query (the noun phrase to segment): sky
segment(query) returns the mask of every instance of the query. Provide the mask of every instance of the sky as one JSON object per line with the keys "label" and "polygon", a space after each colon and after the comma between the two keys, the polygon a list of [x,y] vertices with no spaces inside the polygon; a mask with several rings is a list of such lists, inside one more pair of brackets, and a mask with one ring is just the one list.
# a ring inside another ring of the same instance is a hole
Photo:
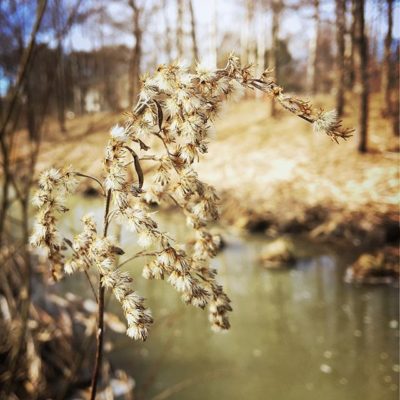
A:
{"label": "sky", "polygon": [[[207,55],[209,46],[209,33],[213,18],[214,6],[218,16],[218,36],[220,41],[225,33],[232,32],[240,38],[240,32],[245,22],[244,1],[238,0],[193,0],[195,15],[196,19],[200,53],[203,58]],[[309,7],[301,11],[287,11],[283,14],[280,34],[280,38],[289,38],[289,48],[294,58],[302,59],[306,57],[309,40],[313,34],[314,29],[310,19],[312,12]],[[100,46],[101,42],[122,43],[132,47],[134,43],[132,36],[128,34],[106,32],[102,38],[96,30],[88,31],[86,27],[77,27],[71,33],[69,40],[71,48],[78,50],[89,50]],[[383,39],[386,30],[384,13],[381,7],[382,1],[376,0],[370,0],[367,4],[366,15],[371,24],[371,28],[377,35]],[[126,8],[120,5],[124,2],[120,0],[108,2],[109,13],[116,19],[124,19],[127,13]],[[321,16],[323,21],[334,21],[334,0],[321,1]],[[256,36],[260,27],[265,29],[268,48],[269,28],[271,24],[271,15],[261,16],[259,15],[253,28]],[[165,30],[162,18],[159,18],[144,28],[162,39]],[[176,0],[167,1],[169,23],[174,27],[176,19]],[[398,3],[395,8],[394,38],[400,38],[400,8]],[[161,45],[160,40],[148,45],[156,47]],[[155,2],[152,0],[145,0],[146,6],[150,6]],[[239,54],[241,49],[231,49]],[[189,23],[188,18],[185,23]]]}

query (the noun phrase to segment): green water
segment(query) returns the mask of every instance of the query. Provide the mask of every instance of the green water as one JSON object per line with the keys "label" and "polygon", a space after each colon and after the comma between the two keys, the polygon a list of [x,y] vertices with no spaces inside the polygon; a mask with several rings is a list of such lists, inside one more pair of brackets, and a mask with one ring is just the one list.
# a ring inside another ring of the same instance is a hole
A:
{"label": "green water", "polygon": [[[228,247],[213,261],[219,272],[220,280],[233,301],[232,328],[227,334],[217,334],[210,331],[206,312],[182,304],[179,296],[166,281],[146,281],[140,277],[141,261],[127,267],[136,278],[135,285],[140,294],[147,298],[156,322],[146,343],[136,343],[123,335],[113,336],[115,345],[109,356],[114,368],[122,368],[135,377],[138,399],[215,400],[269,399],[274,400],[394,400],[398,398],[399,336],[397,325],[399,309],[398,289],[385,287],[356,287],[343,283],[342,277],[350,255],[327,247],[313,245],[297,240],[296,245],[311,256],[298,262],[295,269],[277,272],[265,271],[256,260],[266,240],[260,237],[244,237],[228,235]],[[162,214],[163,228],[182,239],[188,233],[173,214]],[[73,226],[82,214],[88,210],[90,202],[82,199],[73,218],[67,225]],[[137,250],[128,244],[134,242],[134,237],[122,230],[123,246],[129,255]],[[116,304],[111,304],[112,310],[120,310]],[[100,219],[100,208],[95,215]]]}

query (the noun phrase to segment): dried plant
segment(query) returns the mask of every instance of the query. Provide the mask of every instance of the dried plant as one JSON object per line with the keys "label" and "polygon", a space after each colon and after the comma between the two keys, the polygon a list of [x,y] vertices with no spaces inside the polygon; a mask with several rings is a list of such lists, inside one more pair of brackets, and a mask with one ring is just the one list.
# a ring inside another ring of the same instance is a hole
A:
{"label": "dried plant", "polygon": [[[31,241],[32,246],[46,249],[54,279],[60,279],[64,273],[70,274],[76,271],[87,271],[91,266],[97,270],[100,285],[97,298],[99,306],[97,355],[92,382],[92,399],[95,393],[101,359],[103,335],[104,289],[110,289],[122,307],[128,324],[127,334],[134,339],[146,340],[153,319],[142,298],[133,289],[131,276],[117,264],[117,256],[124,253],[107,235],[110,223],[113,219],[137,234],[137,244],[146,249],[131,257],[151,256],[151,262],[144,266],[142,276],[147,279],[165,279],[181,294],[185,303],[201,308],[208,306],[211,325],[217,331],[229,329],[230,300],[216,280],[216,270],[210,267],[209,260],[216,255],[219,238],[207,232],[207,223],[218,219],[218,197],[214,188],[199,180],[193,165],[207,150],[208,132],[222,102],[241,88],[259,89],[277,100],[284,108],[313,124],[315,131],[325,133],[336,141],[340,138],[347,139],[352,131],[342,128],[334,112],[314,111],[309,103],[284,94],[282,88],[275,83],[267,71],[259,78],[253,78],[250,65],[242,68],[237,57],[231,55],[225,68],[211,72],[199,66],[192,72],[177,63],[160,66],[153,76],[144,76],[137,105],[126,115],[123,124],[112,127],[111,136],[105,149],[103,182],[93,177],[101,186],[105,198],[104,225],[100,235],[92,216],[83,217],[83,231],[71,240],[62,238],[57,227],[57,218],[67,210],[65,201],[77,186],[79,177],[88,177],[69,168],[53,169],[41,173],[38,190],[33,200],[39,210]],[[196,233],[195,244],[185,249],[163,232],[146,205],[151,203],[173,202],[183,210],[188,224]],[[144,185],[143,162],[153,162],[156,170],[151,182]],[[159,155],[147,153],[157,151],[153,138],[160,142],[163,150]],[[133,164],[137,179],[132,178],[130,172]],[[66,251],[72,248],[72,256],[66,257]]]}

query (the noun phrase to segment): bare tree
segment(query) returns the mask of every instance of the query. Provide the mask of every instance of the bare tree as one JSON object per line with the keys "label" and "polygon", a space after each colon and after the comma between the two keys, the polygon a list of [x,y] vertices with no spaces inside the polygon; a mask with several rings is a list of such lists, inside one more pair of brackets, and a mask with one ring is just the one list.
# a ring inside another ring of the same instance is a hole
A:
{"label": "bare tree", "polygon": [[357,47],[357,32],[356,34],[357,29],[356,6],[356,1],[351,0],[351,14],[349,31],[350,39],[349,43],[350,45],[350,53],[348,62],[346,83],[348,89],[352,89],[354,85],[355,81],[356,70],[355,62]]}
{"label": "bare tree", "polygon": [[129,89],[128,98],[131,103],[135,102],[135,97],[138,93],[140,88],[139,75],[140,77],[140,69],[142,53],[142,31],[140,21],[143,9],[138,5],[137,0],[128,0],[128,4],[132,11],[132,34],[134,38],[135,42],[134,46],[132,50],[131,57],[129,62],[130,66],[129,71]]}
{"label": "bare tree", "polygon": [[336,109],[339,116],[343,116],[345,97],[344,99],[345,91],[345,24],[346,0],[336,0],[336,42],[337,46],[336,67],[337,71],[336,78]]}
{"label": "bare tree", "polygon": [[199,57],[197,41],[196,30],[196,24],[192,0],[188,0],[191,23],[191,34],[192,42],[193,58],[195,61],[199,61]]}
{"label": "bare tree", "polygon": [[[400,63],[396,62],[396,67],[394,71],[394,78],[393,87],[398,88],[392,92],[394,92],[392,107],[392,130],[394,135],[400,136],[400,91],[398,90],[400,83],[400,69],[399,64]],[[398,43],[396,47],[395,58],[396,60],[400,60],[400,46]]]}
{"label": "bare tree", "polygon": [[369,98],[368,81],[368,53],[367,38],[365,32],[365,0],[352,0],[355,4],[355,12],[354,12],[356,28],[357,60],[357,89],[359,96],[359,108],[358,131],[358,151],[364,154],[367,150],[368,126],[368,120],[369,106],[368,102]]}
{"label": "bare tree", "polygon": [[253,0],[246,0],[245,5],[246,9],[245,10],[245,21],[241,31],[241,62],[244,64],[254,63],[255,59],[253,51],[253,47],[251,31],[251,27],[253,26],[254,18],[254,4]]}
{"label": "bare tree", "polygon": [[65,10],[62,10],[61,0],[55,0],[53,11],[53,23],[54,29],[56,33],[57,39],[57,56],[59,59],[57,71],[56,88],[57,96],[57,111],[58,121],[61,132],[66,132],[65,121],[65,107],[66,109],[65,100],[65,71],[63,49],[63,35],[57,33],[61,31],[62,19],[61,13]]}
{"label": "bare tree", "polygon": [[210,24],[209,39],[210,49],[209,47],[210,65],[211,68],[216,68],[218,60],[218,37],[217,39],[218,33],[217,27],[218,15],[218,0],[214,0],[212,3],[211,20]]}
{"label": "bare tree", "polygon": [[320,0],[313,0],[314,14],[313,18],[314,22],[314,31],[313,36],[310,42],[309,53],[309,57],[307,70],[308,86],[310,89],[311,93],[315,94],[318,89],[318,49],[320,29]]}
{"label": "bare tree", "polygon": [[[16,83],[13,89],[10,102],[1,122],[0,139],[2,161],[1,165],[2,175],[2,200],[0,212],[0,245],[3,246],[7,240],[5,233],[5,225],[10,203],[10,188],[13,187],[14,198],[20,207],[21,217],[21,234],[22,244],[18,252],[24,263],[15,263],[19,273],[23,278],[23,286],[19,287],[19,291],[12,300],[17,306],[17,310],[21,323],[20,329],[15,334],[15,351],[10,352],[8,367],[9,374],[5,382],[3,380],[0,390],[0,398],[9,398],[12,387],[17,381],[16,376],[25,346],[28,319],[31,297],[31,259],[28,246],[29,240],[29,211],[30,189],[32,183],[39,147],[39,141],[28,142],[28,151],[16,166],[11,157],[14,148],[16,127],[19,117],[19,97],[27,83],[27,77],[33,61],[33,54],[37,45],[36,38],[43,20],[47,5],[47,0],[37,2],[36,18],[33,26],[28,45],[21,54]],[[14,237],[11,242],[16,242]]]}
{"label": "bare tree", "polygon": [[167,62],[170,62],[172,58],[172,52],[171,35],[170,22],[169,24],[167,9],[167,0],[163,0],[162,5],[162,9],[165,28],[165,38],[164,36],[165,42],[164,47],[166,55],[166,58]]}
{"label": "bare tree", "polygon": [[386,0],[387,6],[387,31],[384,43],[384,59],[382,71],[382,84],[384,99],[383,111],[385,115],[391,115],[392,113],[391,95],[392,91],[392,78],[391,74],[392,68],[392,54],[391,50],[393,41],[392,30],[393,32],[393,0]]}
{"label": "bare tree", "polygon": [[16,81],[7,110],[5,111],[0,130],[0,146],[2,158],[2,170],[3,174],[2,181],[2,199],[0,211],[0,246],[3,242],[5,223],[7,213],[9,205],[9,193],[12,180],[11,162],[10,158],[14,142],[10,136],[14,134],[15,130],[9,126],[12,121],[15,111],[18,106],[18,100],[25,82],[31,63],[36,44],[36,38],[42,22],[43,16],[47,6],[47,0],[43,0],[38,3],[36,20],[31,34],[29,43],[21,57],[18,75]]}
{"label": "bare tree", "polygon": [[[264,71],[266,67],[265,62],[266,62],[265,58],[266,48],[266,32],[267,24],[265,20],[265,15],[262,9],[259,15],[257,30],[257,71],[260,76]],[[260,97],[261,93],[257,92]]]}
{"label": "bare tree", "polygon": [[177,56],[178,58],[182,58],[184,54],[183,36],[183,26],[184,4],[184,0],[177,0],[177,23],[176,38]]}
{"label": "bare tree", "polygon": [[[282,0],[273,0],[271,4],[272,16],[271,39],[271,48],[269,54],[269,66],[273,71],[276,80],[279,80],[279,75],[278,52],[279,42],[278,38],[280,18],[281,13],[283,8]],[[276,114],[275,102],[272,98],[269,104],[269,109],[268,113],[270,117],[274,117]]]}

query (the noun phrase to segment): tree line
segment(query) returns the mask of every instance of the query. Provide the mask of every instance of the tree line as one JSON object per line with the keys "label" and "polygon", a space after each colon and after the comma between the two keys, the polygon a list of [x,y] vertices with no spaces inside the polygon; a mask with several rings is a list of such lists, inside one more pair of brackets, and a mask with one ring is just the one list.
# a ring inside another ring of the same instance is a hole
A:
{"label": "tree line", "polygon": [[[336,101],[336,108],[340,116],[344,115],[347,103],[356,103],[359,114],[359,151],[367,151],[367,131],[369,96],[371,92],[383,92],[382,115],[391,119],[394,133],[399,131],[398,104],[398,41],[393,40],[393,14],[396,0],[369,1],[365,0],[235,0],[228,5],[241,20],[235,27],[227,27],[224,18],[226,4],[219,0],[207,2],[208,11],[200,10],[206,3],[189,0],[163,0],[151,2],[142,0],[121,0],[84,2],[80,0],[48,0],[41,25],[33,44],[33,51],[18,100],[19,112],[18,125],[27,126],[31,140],[38,140],[43,120],[48,114],[57,117],[61,131],[66,132],[66,117],[92,112],[122,110],[133,104],[140,87],[140,76],[160,62],[170,62],[176,59],[185,59],[190,63],[206,61],[210,67],[222,66],[231,51],[236,50],[244,63],[252,63],[261,72],[268,67],[286,90],[311,93],[334,93]],[[0,5],[0,42],[2,46],[0,56],[1,118],[5,118],[6,111],[13,91],[35,13],[41,2],[25,2],[10,0]],[[295,20],[297,14],[308,28],[310,38],[304,37],[304,54],[293,56],[291,50],[292,36],[285,34],[285,24]],[[83,41],[93,37],[93,45],[87,50],[74,50],[78,31],[84,32]],[[268,105],[270,115],[275,116],[275,104],[271,101]],[[207,14],[207,27],[199,18],[199,14]],[[372,11],[367,16],[366,9],[368,3]]]}

